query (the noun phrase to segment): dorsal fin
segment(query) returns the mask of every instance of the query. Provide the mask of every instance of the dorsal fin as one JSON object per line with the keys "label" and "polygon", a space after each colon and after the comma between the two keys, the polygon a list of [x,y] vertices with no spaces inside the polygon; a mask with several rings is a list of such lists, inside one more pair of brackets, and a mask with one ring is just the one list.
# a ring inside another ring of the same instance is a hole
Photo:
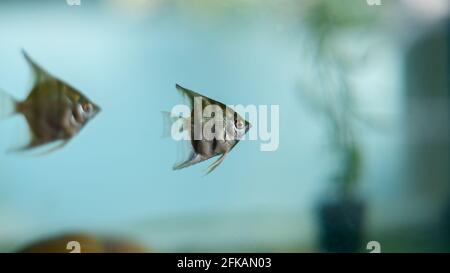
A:
{"label": "dorsal fin", "polygon": [[183,87],[178,84],[176,84],[176,88],[182,95],[187,97],[189,101],[190,107],[193,108],[194,104],[194,98],[197,97],[201,97],[203,101],[204,105],[202,106],[212,105],[210,104],[221,106],[219,107],[226,108],[226,105],[217,101],[200,94],[194,91],[187,89]]}
{"label": "dorsal fin", "polygon": [[24,49],[22,49],[22,53],[27,62],[32,69],[33,75],[35,79],[35,83],[39,83],[44,82],[48,80],[53,78],[50,74],[33,60]]}

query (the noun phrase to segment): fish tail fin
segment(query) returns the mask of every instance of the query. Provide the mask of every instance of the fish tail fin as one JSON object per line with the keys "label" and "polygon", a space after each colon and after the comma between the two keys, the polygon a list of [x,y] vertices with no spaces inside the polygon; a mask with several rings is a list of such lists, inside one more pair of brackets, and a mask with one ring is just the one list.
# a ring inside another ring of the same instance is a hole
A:
{"label": "fish tail fin", "polygon": [[170,112],[166,111],[161,111],[162,116],[163,126],[162,137],[167,138],[171,136],[172,127],[173,125],[178,119],[177,117],[173,117]]}
{"label": "fish tail fin", "polygon": [[0,90],[0,120],[1,120],[13,115],[18,112],[17,109],[18,102],[10,95],[6,92],[2,90]]}
{"label": "fish tail fin", "polygon": [[171,137],[174,132],[178,132],[181,133],[185,130],[189,130],[189,118],[188,118],[173,116],[170,112],[166,111],[162,111],[161,114],[162,114],[163,124],[163,130],[162,137]]}

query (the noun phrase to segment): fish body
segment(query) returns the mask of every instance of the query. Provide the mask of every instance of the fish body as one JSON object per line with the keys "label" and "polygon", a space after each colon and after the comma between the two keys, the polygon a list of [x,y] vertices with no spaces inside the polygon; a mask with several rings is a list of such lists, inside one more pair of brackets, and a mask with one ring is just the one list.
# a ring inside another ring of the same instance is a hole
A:
{"label": "fish body", "polygon": [[[188,99],[189,104],[191,108],[191,114],[189,118],[185,120],[186,128],[189,132],[190,138],[190,152],[188,158],[182,162],[174,166],[174,170],[182,169],[209,159],[213,157],[221,156],[208,167],[207,173],[210,173],[222,163],[225,157],[248,131],[251,127],[251,124],[234,111],[224,104],[193,91],[185,88],[177,84],[176,87],[179,92]],[[204,115],[209,109],[216,114],[218,112],[222,114],[221,116],[211,115]],[[205,130],[212,123],[210,130]]]}
{"label": "fish body", "polygon": [[25,150],[30,149],[59,140],[64,145],[82,129],[87,123],[91,119],[100,112],[100,107],[93,103],[78,90],[61,80],[53,76],[47,72],[31,59],[26,52],[23,52],[25,59],[32,69],[34,77],[34,83],[32,89],[25,101],[19,102],[14,101],[14,113],[23,114],[27,121],[31,134],[31,139],[29,144],[18,150]]}

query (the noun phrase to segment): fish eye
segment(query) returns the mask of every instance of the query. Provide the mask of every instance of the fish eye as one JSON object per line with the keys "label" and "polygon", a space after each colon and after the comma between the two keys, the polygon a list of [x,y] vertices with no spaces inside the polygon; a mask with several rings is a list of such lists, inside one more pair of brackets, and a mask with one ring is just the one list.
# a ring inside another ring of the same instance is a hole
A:
{"label": "fish eye", "polygon": [[236,120],[235,125],[237,129],[243,129],[244,127],[244,122],[241,120]]}
{"label": "fish eye", "polygon": [[83,105],[82,103],[82,108],[84,112],[88,113],[91,112],[92,108],[93,108],[91,103],[84,103]]}

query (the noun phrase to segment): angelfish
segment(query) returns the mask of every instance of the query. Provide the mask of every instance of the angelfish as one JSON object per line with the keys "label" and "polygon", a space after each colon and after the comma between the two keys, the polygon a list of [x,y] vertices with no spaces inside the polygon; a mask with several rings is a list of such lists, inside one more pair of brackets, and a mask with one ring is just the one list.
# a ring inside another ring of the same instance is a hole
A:
{"label": "angelfish", "polygon": [[7,94],[0,91],[0,118],[16,114],[21,114],[25,117],[30,131],[30,140],[28,144],[15,150],[27,150],[51,143],[58,142],[56,146],[47,151],[48,152],[55,150],[62,147],[66,144],[95,116],[100,112],[100,107],[95,104],[91,101],[79,91],[65,82],[55,77],[46,71],[34,61],[30,57],[24,50],[22,52],[27,63],[31,68],[34,78],[34,82],[28,97],[23,101],[18,101]]}
{"label": "angelfish", "polygon": [[[236,112],[222,103],[176,84],[176,89],[187,99],[191,112],[189,117],[172,117],[168,120],[174,124],[181,119],[179,131],[186,131],[190,137],[188,140],[188,153],[187,157],[173,167],[174,170],[182,169],[209,159],[218,156],[220,157],[210,165],[206,172],[208,174],[218,167],[223,161],[226,156],[236,145],[248,131],[251,127],[251,124]],[[202,135],[203,131],[200,129],[205,129],[209,122],[216,117],[204,117],[203,112],[208,107],[217,107],[223,115],[219,119],[222,123],[215,123],[212,129],[214,136],[209,138]],[[172,113],[165,113],[166,116]]]}

